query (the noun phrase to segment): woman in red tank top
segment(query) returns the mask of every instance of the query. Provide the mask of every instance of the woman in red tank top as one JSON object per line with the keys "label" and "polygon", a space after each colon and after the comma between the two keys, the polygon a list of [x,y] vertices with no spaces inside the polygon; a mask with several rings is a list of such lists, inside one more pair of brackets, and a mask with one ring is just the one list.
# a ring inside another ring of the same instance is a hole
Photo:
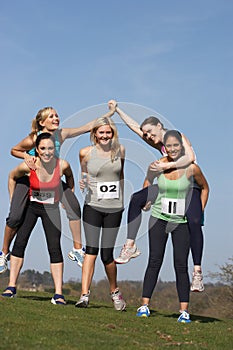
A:
{"label": "woman in red tank top", "polygon": [[39,217],[41,218],[44,230],[46,236],[46,240],[50,257],[50,267],[55,289],[55,293],[51,301],[54,304],[58,304],[65,305],[65,300],[62,292],[63,270],[63,257],[60,243],[61,233],[61,221],[59,207],[61,180],[61,176],[65,176],[67,184],[73,189],[74,185],[73,173],[68,162],[64,160],[55,157],[55,142],[53,136],[49,133],[42,133],[37,137],[36,144],[37,157],[35,163],[36,169],[32,170],[23,162],[10,172],[9,179],[9,188],[10,196],[12,196],[17,179],[23,175],[28,174],[30,183],[29,196],[29,204],[26,210],[24,220],[17,233],[11,255],[11,266],[9,282],[8,286],[2,294],[3,297],[14,297],[16,293],[17,280],[23,264],[25,250],[32,231]]}

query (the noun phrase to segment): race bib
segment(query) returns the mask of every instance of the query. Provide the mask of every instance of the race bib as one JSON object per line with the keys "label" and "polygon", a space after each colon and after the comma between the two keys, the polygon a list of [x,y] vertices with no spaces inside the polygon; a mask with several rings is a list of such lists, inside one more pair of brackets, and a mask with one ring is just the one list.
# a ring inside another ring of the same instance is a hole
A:
{"label": "race bib", "polygon": [[162,198],[161,201],[161,212],[165,214],[171,215],[175,215],[184,216],[185,214],[185,199],[180,199],[166,198]]}
{"label": "race bib", "polygon": [[112,182],[98,182],[97,185],[97,198],[100,199],[118,199],[119,197],[119,181],[116,181]]}
{"label": "race bib", "polygon": [[55,194],[55,192],[53,191],[39,191],[33,190],[31,195],[30,197],[30,201],[34,201],[39,203],[48,204],[54,204]]}

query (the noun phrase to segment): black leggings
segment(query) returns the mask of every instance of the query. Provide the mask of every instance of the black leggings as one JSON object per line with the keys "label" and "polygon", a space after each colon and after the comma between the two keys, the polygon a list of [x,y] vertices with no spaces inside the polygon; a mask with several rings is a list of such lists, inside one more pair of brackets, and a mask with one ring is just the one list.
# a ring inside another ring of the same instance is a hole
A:
{"label": "black leggings", "polygon": [[[86,254],[94,255],[98,255],[100,244],[101,250],[101,258],[102,262],[106,265],[111,263],[114,261],[113,254],[115,243],[119,229],[122,217],[123,210],[118,211],[114,212],[104,212],[103,209],[99,209],[88,205],[84,205],[83,212],[83,222],[86,240]],[[100,233],[102,227],[101,243],[99,243],[100,237]]]}
{"label": "black leggings", "polygon": [[163,260],[169,232],[171,232],[173,248],[173,258],[176,277],[176,286],[179,299],[180,302],[189,302],[189,298],[190,286],[188,270],[188,259],[190,243],[190,236],[188,226],[187,224],[172,224],[163,220],[158,219],[151,216],[149,222],[149,256],[148,265],[144,277],[142,297],[147,298],[151,298],[153,292],[156,285]]}
{"label": "black leggings", "polygon": [[[11,201],[9,214],[6,220],[7,225],[12,228],[16,228],[19,227],[24,217],[24,211],[28,201],[29,181],[29,176],[23,176],[17,180],[15,189]],[[66,183],[62,181],[61,184],[61,201],[65,208],[67,216],[70,221],[77,220],[81,219],[81,212],[79,203],[75,195],[70,188]]]}
{"label": "black leggings", "polygon": [[32,204],[31,201],[27,209],[26,207],[24,220],[17,233],[16,237],[12,251],[12,255],[20,258],[24,257],[25,250],[31,233],[37,222],[38,218],[41,218],[46,238],[51,263],[58,263],[63,262],[63,258],[62,253],[60,242],[61,236],[61,221],[59,207],[58,205],[45,205],[33,202]]}
{"label": "black leggings", "polygon": [[[191,188],[188,193],[186,199],[187,206],[186,211],[190,233],[191,240],[190,241],[191,249],[194,265],[201,265],[202,256],[203,252],[203,234],[201,225],[202,219],[202,208],[200,196],[200,190],[197,188]],[[130,239],[135,240],[141,223],[141,210],[149,200],[154,203],[158,194],[158,184],[147,187],[133,194],[130,201],[128,211],[128,226],[127,238]]]}

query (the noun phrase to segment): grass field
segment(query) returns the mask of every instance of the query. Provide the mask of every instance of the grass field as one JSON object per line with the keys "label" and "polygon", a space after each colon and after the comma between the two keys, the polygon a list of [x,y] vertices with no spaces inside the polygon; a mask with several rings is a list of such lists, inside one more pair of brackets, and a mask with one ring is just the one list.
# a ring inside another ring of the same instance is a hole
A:
{"label": "grass field", "polygon": [[19,291],[16,298],[9,299],[0,297],[1,308],[0,331],[0,349],[16,350],[27,349],[67,349],[99,349],[103,350],[132,349],[208,349],[231,350],[233,346],[233,321],[192,315],[192,324],[183,324],[177,323],[178,314],[173,314],[160,310],[152,311],[150,318],[139,318],[135,316],[137,306],[127,306],[127,312],[116,312],[111,303],[102,303],[91,300],[88,309],[78,309],[73,306],[77,300],[73,297],[68,297],[66,306],[51,305],[50,300],[52,295],[44,293],[23,292]]}

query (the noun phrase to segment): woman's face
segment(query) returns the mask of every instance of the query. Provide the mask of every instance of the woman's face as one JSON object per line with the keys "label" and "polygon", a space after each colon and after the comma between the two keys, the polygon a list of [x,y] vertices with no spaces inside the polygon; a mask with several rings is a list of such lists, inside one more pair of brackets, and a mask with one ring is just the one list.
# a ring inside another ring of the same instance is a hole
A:
{"label": "woman's face", "polygon": [[182,145],[178,139],[174,136],[169,136],[166,141],[165,147],[168,157],[175,161],[177,159],[181,156],[182,150]]}
{"label": "woman's face", "polygon": [[42,139],[39,144],[38,147],[37,149],[36,147],[37,154],[38,152],[38,157],[45,163],[49,163],[54,157],[55,151],[55,147],[53,141],[50,139]]}
{"label": "woman's face", "polygon": [[147,124],[143,125],[142,130],[143,134],[143,138],[149,141],[151,141],[155,144],[157,144],[163,141],[162,136],[162,127],[160,123],[156,124],[158,125]]}
{"label": "woman's face", "polygon": [[95,134],[96,140],[97,138],[97,143],[98,143],[104,146],[104,145],[108,145],[111,141],[113,137],[113,133],[111,127],[109,125],[105,125],[98,128]]}
{"label": "woman's face", "polygon": [[49,113],[46,119],[42,122],[40,122],[40,124],[43,128],[43,132],[44,131],[52,132],[58,129],[59,127],[60,120],[58,115],[55,109],[50,109],[48,113]]}

